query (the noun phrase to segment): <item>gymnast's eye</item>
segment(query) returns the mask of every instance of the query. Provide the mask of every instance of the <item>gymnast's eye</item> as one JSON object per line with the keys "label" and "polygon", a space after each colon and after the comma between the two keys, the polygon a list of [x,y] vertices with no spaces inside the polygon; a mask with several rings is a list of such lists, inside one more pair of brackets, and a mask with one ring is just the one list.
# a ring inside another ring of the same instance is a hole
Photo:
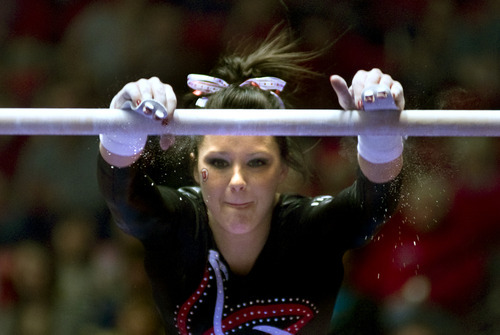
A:
{"label": "gymnast's eye", "polygon": [[264,166],[268,164],[268,160],[266,159],[260,158],[256,158],[251,160],[246,164],[251,167],[260,167]]}
{"label": "gymnast's eye", "polygon": [[208,160],[207,158],[207,163],[211,166],[218,169],[222,169],[227,167],[230,165],[229,161],[226,160],[221,158],[209,158]]}

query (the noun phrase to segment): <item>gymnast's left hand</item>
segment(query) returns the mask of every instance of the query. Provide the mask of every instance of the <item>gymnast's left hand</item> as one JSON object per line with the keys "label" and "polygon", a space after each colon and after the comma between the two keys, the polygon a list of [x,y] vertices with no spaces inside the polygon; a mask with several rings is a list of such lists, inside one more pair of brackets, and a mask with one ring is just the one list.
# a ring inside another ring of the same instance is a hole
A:
{"label": "gymnast's left hand", "polygon": [[397,107],[401,110],[404,110],[405,102],[403,88],[400,82],[393,79],[390,75],[384,73],[379,69],[375,68],[369,71],[361,70],[357,72],[353,78],[351,87],[349,87],[344,79],[337,75],[332,75],[330,78],[331,85],[336,93],[341,107],[346,110],[360,110],[363,108],[361,95],[364,89],[370,86],[378,84],[382,84],[390,88],[392,94]]}

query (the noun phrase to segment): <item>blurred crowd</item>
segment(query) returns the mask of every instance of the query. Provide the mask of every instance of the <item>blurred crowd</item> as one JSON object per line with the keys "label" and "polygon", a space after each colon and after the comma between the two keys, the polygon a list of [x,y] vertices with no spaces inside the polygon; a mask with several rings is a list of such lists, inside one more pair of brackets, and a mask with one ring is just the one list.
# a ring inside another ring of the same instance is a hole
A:
{"label": "blurred crowd", "polygon": [[[100,0],[2,0],[0,7],[0,108],[17,107],[107,107],[112,97],[126,82],[153,75],[172,85],[179,96],[188,92],[185,82],[187,73],[207,73],[229,43],[262,39],[278,23],[292,28],[303,49],[325,49],[324,54],[309,65],[324,75],[304,83],[295,102],[296,108],[339,108],[328,82],[328,75],[336,73],[350,79],[356,70],[378,67],[403,83],[408,109],[500,109],[500,0],[409,0],[405,1],[317,0],[302,1],[292,0]],[[405,187],[399,211],[365,247],[346,254],[346,277],[332,322],[332,334],[428,335],[453,334],[500,334],[500,212],[495,209],[500,200],[500,146],[497,138],[408,138],[406,145]],[[94,136],[0,136],[0,333],[25,335],[68,334],[153,335],[162,334],[142,264],[142,248],[137,242],[116,229],[97,190],[95,171],[98,140]],[[355,140],[348,138],[300,138],[312,172],[312,180],[295,188],[306,194],[334,194],[352,182],[355,172]]]}

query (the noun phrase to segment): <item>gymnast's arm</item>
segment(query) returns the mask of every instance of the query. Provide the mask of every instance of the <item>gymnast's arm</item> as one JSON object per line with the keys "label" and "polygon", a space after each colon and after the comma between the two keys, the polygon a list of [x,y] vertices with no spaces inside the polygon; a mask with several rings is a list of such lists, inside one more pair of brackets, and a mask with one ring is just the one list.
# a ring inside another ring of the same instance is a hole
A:
{"label": "gymnast's arm", "polygon": [[101,143],[99,146],[99,151],[101,156],[109,165],[117,167],[127,167],[131,165],[139,159],[142,153],[143,152],[139,153],[128,156],[125,156],[119,155],[107,150]]}
{"label": "gymnast's arm", "polygon": [[306,205],[302,214],[296,212],[292,217],[300,217],[299,221],[306,229],[315,232],[314,239],[318,244],[343,252],[347,250],[365,245],[378,230],[393,214],[397,208],[400,196],[402,177],[401,175],[385,183],[375,183],[371,181],[358,168],[356,180],[351,186],[343,190],[335,196],[322,196],[311,198],[306,198]]}
{"label": "gymnast's arm", "polygon": [[[403,150],[403,141],[401,136],[375,136],[363,135],[358,137],[358,162],[362,172],[369,180],[375,183],[384,183],[395,179],[401,171],[403,164],[402,152]],[[395,103],[400,110],[404,109],[405,102],[403,88],[401,84],[390,76],[375,68],[369,71],[362,70],[357,72],[353,78],[352,85],[348,87],[346,81],[341,77],[337,75],[331,76],[330,81],[332,86],[338,97],[340,105],[346,110],[362,109],[363,105],[362,98],[362,93],[365,88],[374,85],[384,85],[389,87]]]}
{"label": "gymnast's arm", "polygon": [[[340,207],[348,210],[346,217],[357,218],[352,221],[359,223],[354,225],[346,224],[347,229],[351,231],[350,235],[357,241],[354,245],[360,245],[362,241],[373,235],[379,226],[388,219],[397,206],[401,183],[400,173],[403,165],[403,140],[401,135],[382,136],[360,135],[358,139],[358,163],[362,174],[353,186],[337,196],[336,202],[344,204]],[[344,79],[335,75],[330,78],[331,84],[339,99],[340,105],[345,109],[362,109],[362,92],[368,87],[375,85],[383,85],[389,87],[395,103],[400,110],[404,109],[405,102],[402,85],[377,68],[369,71],[358,71],[352,81],[350,88]]]}
{"label": "gymnast's arm", "polygon": [[[157,229],[168,229],[168,225],[156,223],[172,222],[176,220],[175,214],[183,210],[182,206],[189,205],[190,202],[182,202],[183,196],[176,190],[165,187],[159,187],[144,173],[136,162],[141,156],[147,140],[147,134],[126,134],[122,135],[110,134],[100,134],[100,156],[98,162],[98,180],[100,189],[115,220],[122,230],[140,239],[144,239]],[[153,99],[163,104],[167,109],[167,117],[163,119],[156,119],[145,110],[145,115],[165,124],[172,118],[176,103],[176,98],[171,87],[162,83],[158,78],[154,77],[149,79],[141,79],[136,82],[129,83],[123,87],[113,99],[111,103],[111,108],[120,108],[127,102],[131,102],[135,106],[139,105],[141,101]]]}
{"label": "gymnast's arm", "polygon": [[355,183],[349,188],[343,191],[337,196],[335,200],[342,204],[342,208],[348,213],[344,217],[348,219],[344,226],[345,240],[347,249],[364,245],[375,235],[378,230],[394,213],[397,208],[400,196],[401,186],[402,179],[400,175],[384,183],[376,183],[372,181],[361,171]]}
{"label": "gymnast's arm", "polygon": [[391,161],[387,163],[373,163],[365,159],[360,155],[358,153],[358,164],[361,170],[366,177],[371,181],[379,184],[388,182],[395,179],[400,173],[402,169],[403,163],[403,159],[402,155]]}
{"label": "gymnast's arm", "polygon": [[130,166],[121,168],[110,165],[99,155],[97,174],[99,188],[116,224],[126,233],[131,235],[142,241],[156,241],[161,240],[163,244],[167,236],[172,238],[181,226],[186,229],[184,222],[195,222],[203,208],[203,203],[195,188],[176,189],[166,186],[156,184],[145,172],[141,167],[141,161],[135,163]]}

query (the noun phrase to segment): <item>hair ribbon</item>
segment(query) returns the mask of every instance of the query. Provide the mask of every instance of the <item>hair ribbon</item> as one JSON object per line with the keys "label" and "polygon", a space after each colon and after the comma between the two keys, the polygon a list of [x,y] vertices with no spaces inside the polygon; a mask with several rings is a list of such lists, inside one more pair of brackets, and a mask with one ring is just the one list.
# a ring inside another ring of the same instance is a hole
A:
{"label": "hair ribbon", "polygon": [[[194,95],[211,94],[215,93],[229,86],[227,82],[222,79],[206,75],[196,74],[189,74],[187,78],[187,85],[194,90]],[[248,79],[238,86],[254,85],[263,90],[268,91],[277,98],[280,104],[280,108],[284,108],[284,104],[279,95],[285,87],[286,83],[284,80],[274,77],[260,77],[256,78],[252,78]],[[202,97],[195,103],[199,107],[204,107],[207,99],[206,97]]]}

